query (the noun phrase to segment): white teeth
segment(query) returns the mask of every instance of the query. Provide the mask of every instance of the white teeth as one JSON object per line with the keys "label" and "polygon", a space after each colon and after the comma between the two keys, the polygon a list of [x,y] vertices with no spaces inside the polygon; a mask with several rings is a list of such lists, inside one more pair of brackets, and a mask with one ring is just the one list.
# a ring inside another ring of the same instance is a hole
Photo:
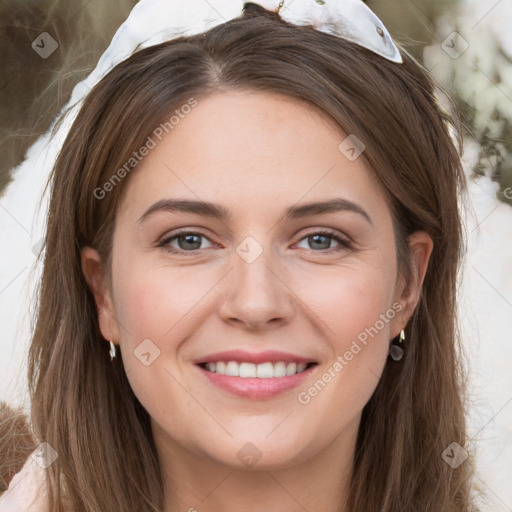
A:
{"label": "white teeth", "polygon": [[[243,362],[245,363],[240,363],[239,368],[239,376],[244,378],[251,377],[256,377],[257,375],[257,370],[256,365],[249,363]],[[232,364],[236,364],[238,363],[234,363]]]}
{"label": "white teeth", "polygon": [[286,368],[286,374],[287,376],[294,375],[296,372],[297,374],[297,364],[295,363],[289,363]]}
{"label": "white teeth", "polygon": [[276,362],[274,366],[274,377],[282,377],[286,376],[286,364],[283,362]]}
{"label": "white teeth", "polygon": [[227,363],[226,367],[225,374],[229,376],[239,376],[239,369],[240,365],[236,362],[235,361],[231,361]]}
{"label": "white teeth", "polygon": [[292,363],[278,362],[274,363],[268,362],[260,364],[256,364],[245,362],[239,363],[235,361],[224,362],[220,361],[215,363],[207,363],[205,366],[208,371],[224,375],[233,376],[238,376],[244,378],[253,378],[255,377],[264,379],[267,378],[291,376],[303,372],[308,365],[304,363]]}
{"label": "white teeth", "polygon": [[272,363],[268,362],[267,363],[259,364],[257,366],[257,377],[260,378],[270,378],[274,377],[274,368]]}

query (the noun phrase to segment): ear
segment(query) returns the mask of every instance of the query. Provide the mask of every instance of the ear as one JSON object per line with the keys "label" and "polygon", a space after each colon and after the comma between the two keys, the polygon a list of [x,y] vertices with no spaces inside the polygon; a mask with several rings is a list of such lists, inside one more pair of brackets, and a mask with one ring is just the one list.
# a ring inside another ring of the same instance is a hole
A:
{"label": "ear", "polygon": [[99,326],[102,334],[106,341],[119,342],[119,331],[112,299],[106,278],[102,268],[101,259],[98,252],[94,249],[90,247],[84,247],[81,252],[81,265],[83,274],[90,289],[94,297],[97,309]]}
{"label": "ear", "polygon": [[403,307],[401,318],[397,316],[397,320],[393,326],[391,334],[392,338],[396,337],[405,326],[412,315],[419,301],[421,294],[421,290],[434,244],[430,236],[425,231],[416,231],[409,237],[411,278],[410,282],[406,284],[400,278],[400,287],[396,289],[399,293],[396,299]]}

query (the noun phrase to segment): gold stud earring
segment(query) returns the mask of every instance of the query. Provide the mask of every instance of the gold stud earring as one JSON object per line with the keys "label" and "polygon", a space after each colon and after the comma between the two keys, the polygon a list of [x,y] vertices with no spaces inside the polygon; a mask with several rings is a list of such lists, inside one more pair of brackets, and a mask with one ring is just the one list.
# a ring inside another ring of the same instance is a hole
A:
{"label": "gold stud earring", "polygon": [[112,362],[115,357],[116,357],[116,349],[114,343],[111,341],[109,341],[110,347],[110,348],[109,352],[110,356]]}

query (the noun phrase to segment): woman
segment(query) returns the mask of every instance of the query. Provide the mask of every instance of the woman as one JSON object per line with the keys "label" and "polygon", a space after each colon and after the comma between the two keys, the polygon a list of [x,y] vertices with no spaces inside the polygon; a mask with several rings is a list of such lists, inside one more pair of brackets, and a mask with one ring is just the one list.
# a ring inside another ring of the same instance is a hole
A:
{"label": "woman", "polygon": [[[198,35],[184,36],[138,51],[110,71],[86,97],[54,167],[38,319],[30,353],[31,422],[42,449],[28,462],[49,486],[36,492],[41,506],[53,511],[133,510],[190,511],[464,511],[471,510],[461,377],[456,348],[455,292],[462,237],[457,201],[465,186],[459,158],[428,74],[404,53],[386,55],[349,37],[283,21],[279,13],[250,3],[240,16]],[[387,33],[378,25],[375,33],[385,41]],[[25,488],[20,476],[13,491]]]}

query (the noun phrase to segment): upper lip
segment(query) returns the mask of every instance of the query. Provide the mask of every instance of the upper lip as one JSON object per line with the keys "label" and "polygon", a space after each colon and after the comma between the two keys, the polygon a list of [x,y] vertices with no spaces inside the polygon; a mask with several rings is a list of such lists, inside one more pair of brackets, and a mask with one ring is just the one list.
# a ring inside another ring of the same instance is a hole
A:
{"label": "upper lip", "polygon": [[274,363],[278,362],[293,363],[312,363],[316,361],[308,358],[286,352],[270,350],[256,353],[243,350],[230,350],[215,353],[193,360],[194,364],[201,364],[221,361],[226,362],[230,361],[243,362],[258,364],[269,362]]}

